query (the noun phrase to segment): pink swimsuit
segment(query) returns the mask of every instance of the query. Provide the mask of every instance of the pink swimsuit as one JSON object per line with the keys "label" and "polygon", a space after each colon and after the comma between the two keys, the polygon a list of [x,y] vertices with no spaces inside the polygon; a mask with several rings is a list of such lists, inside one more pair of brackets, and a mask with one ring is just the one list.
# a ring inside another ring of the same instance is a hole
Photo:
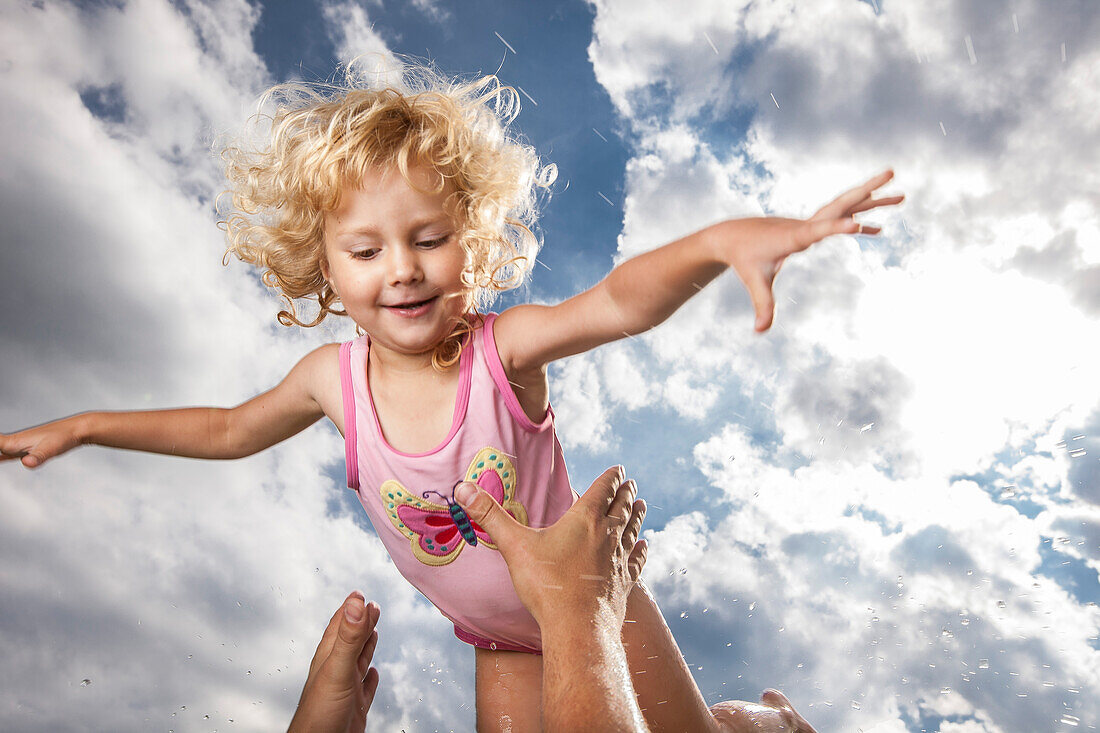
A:
{"label": "pink swimsuit", "polygon": [[[523,412],[505,374],[491,333],[496,314],[489,314],[482,329],[474,332],[461,353],[459,384],[450,432],[440,445],[425,453],[409,454],[394,449],[386,442],[376,415],[367,376],[369,337],[363,336],[341,345],[340,358],[348,486],[356,491],[371,522],[400,572],[454,624],[456,637],[477,647],[538,653],[542,650],[539,627],[515,594],[505,563],[484,530],[452,515],[453,487],[462,480],[472,480],[495,497],[513,516],[532,527],[545,527],[556,521],[575,501],[550,409],[540,424],[534,424]],[[464,540],[462,529],[478,538],[475,547]]]}

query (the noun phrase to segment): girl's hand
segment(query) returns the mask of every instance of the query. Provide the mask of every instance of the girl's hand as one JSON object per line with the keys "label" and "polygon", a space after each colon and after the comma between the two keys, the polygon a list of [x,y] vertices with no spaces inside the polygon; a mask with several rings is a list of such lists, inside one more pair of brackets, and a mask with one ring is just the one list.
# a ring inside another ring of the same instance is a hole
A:
{"label": "girl's hand", "polygon": [[12,434],[0,434],[0,463],[18,458],[26,468],[36,468],[51,458],[62,454],[82,444],[76,416],[48,423]]}
{"label": "girl's hand", "polygon": [[807,220],[775,218],[760,218],[725,222],[716,226],[729,228],[728,236],[722,236],[723,258],[737,273],[749,292],[756,313],[755,330],[762,333],[772,325],[774,313],[773,281],[786,258],[833,234],[879,234],[880,227],[859,225],[852,217],[856,214],[880,207],[896,205],[905,198],[902,194],[874,200],[873,193],[893,178],[893,170],[888,170],[841,195],[823,207]]}

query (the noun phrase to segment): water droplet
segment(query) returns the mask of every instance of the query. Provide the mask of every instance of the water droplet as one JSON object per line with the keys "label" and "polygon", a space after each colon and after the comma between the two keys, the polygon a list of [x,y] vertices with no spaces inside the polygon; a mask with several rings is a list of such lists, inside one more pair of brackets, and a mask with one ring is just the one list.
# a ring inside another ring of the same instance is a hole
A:
{"label": "water droplet", "polygon": [[315,567],[315,573],[318,573],[319,571],[319,567]]}
{"label": "water droplet", "polygon": [[970,623],[970,619],[967,617],[965,617],[960,620],[960,624],[964,626],[968,626]]}
{"label": "water droplet", "polygon": [[80,686],[83,687],[87,687],[91,685],[91,680],[87,678],[85,678],[80,682]]}
{"label": "water droplet", "polygon": [[1016,493],[1016,486],[1006,486],[1001,490],[1000,497],[1002,500],[1011,498],[1015,497]]}
{"label": "water droplet", "polygon": [[203,716],[204,721],[205,720],[209,720],[210,718],[211,717],[207,714]]}
{"label": "water droplet", "polygon": [[1079,458],[1087,455],[1086,449],[1082,448],[1069,451],[1069,456],[1073,458]]}
{"label": "water droplet", "polygon": [[906,677],[902,677],[900,681],[901,681],[901,684],[906,685],[909,683],[908,678]]}
{"label": "water droplet", "polygon": [[852,700],[850,704],[852,709],[857,711],[861,709],[861,705],[858,701]]}
{"label": "water droplet", "polygon": [[705,607],[702,611],[704,614],[708,612],[709,611],[709,607]]}
{"label": "water droplet", "polygon": [[955,634],[946,627],[941,628],[941,636],[945,639],[953,639]]}
{"label": "water droplet", "polygon": [[952,692],[950,687],[941,687],[940,694],[944,695],[948,695]]}
{"label": "water droplet", "polygon": [[685,618],[687,617],[687,613],[688,612],[684,611],[680,613],[680,618]]}
{"label": "water droplet", "polygon": [[873,429],[875,422],[871,422],[864,425],[859,429],[861,434]]}
{"label": "water droplet", "polygon": [[1068,714],[1063,714],[1063,715],[1060,721],[1062,723],[1076,728],[1079,724],[1079,718]]}
{"label": "water droplet", "polygon": [[755,602],[751,602],[749,606],[749,611],[753,611],[754,610],[756,606],[756,602],[754,601]]}
{"label": "water droplet", "polygon": [[685,575],[688,573],[688,569],[686,567],[680,569],[680,573],[681,575]]}
{"label": "water droplet", "polygon": [[1002,609],[1006,608],[1007,604],[1004,600],[998,600],[997,603],[997,607]]}

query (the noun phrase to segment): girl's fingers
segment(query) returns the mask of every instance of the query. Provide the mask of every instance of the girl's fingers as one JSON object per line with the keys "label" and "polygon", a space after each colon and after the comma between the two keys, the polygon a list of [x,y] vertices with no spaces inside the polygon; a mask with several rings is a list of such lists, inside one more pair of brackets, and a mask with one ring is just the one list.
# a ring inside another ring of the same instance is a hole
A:
{"label": "girl's fingers", "polygon": [[859,232],[859,224],[850,218],[837,218],[831,219],[810,220],[806,222],[804,231],[798,239],[806,244],[803,248],[834,234],[851,234]]}
{"label": "girl's fingers", "polygon": [[773,323],[775,303],[770,280],[760,275],[744,281],[755,311],[755,323],[754,327],[757,332],[765,332]]}
{"label": "girl's fingers", "polygon": [[894,174],[892,170],[887,170],[869,179],[863,184],[846,191],[825,206],[814,215],[813,219],[835,219],[846,215],[870,198],[873,192],[893,178]]}
{"label": "girl's fingers", "polygon": [[852,214],[858,213],[879,207],[896,205],[903,201],[905,197],[903,194],[878,199],[868,198],[852,207],[847,213]]}
{"label": "girl's fingers", "polygon": [[864,235],[876,235],[881,232],[881,228],[879,227],[868,225],[859,225],[856,233]]}

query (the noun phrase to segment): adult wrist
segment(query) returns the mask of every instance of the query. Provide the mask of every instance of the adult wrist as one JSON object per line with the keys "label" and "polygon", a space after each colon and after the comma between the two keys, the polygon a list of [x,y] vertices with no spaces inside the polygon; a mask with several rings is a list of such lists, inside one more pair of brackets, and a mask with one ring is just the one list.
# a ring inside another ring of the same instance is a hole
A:
{"label": "adult wrist", "polygon": [[617,640],[621,639],[623,616],[602,599],[598,599],[595,603],[586,604],[579,608],[567,605],[556,613],[547,614],[541,619],[536,619],[539,623],[544,649],[548,647],[547,638],[566,643],[593,639],[592,638]]}

